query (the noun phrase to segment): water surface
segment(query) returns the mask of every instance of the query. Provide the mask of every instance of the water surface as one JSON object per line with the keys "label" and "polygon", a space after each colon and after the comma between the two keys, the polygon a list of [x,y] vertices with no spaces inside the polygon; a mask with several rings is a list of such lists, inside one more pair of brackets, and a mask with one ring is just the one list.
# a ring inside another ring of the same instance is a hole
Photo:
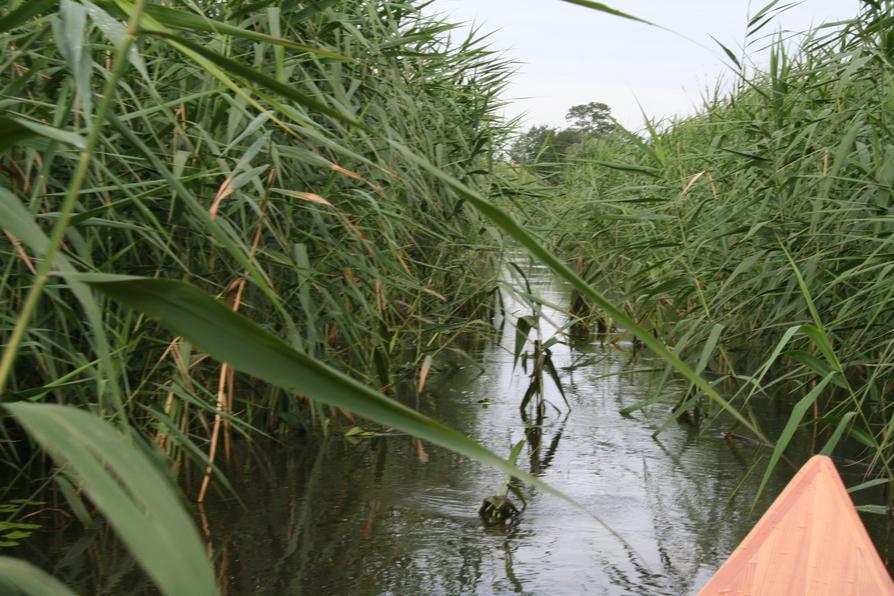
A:
{"label": "water surface", "polygon": [[[551,348],[571,409],[548,381],[548,399],[563,411],[548,410],[540,450],[525,449],[520,464],[576,500],[625,539],[621,542],[592,517],[559,498],[525,488],[527,507],[516,525],[507,529],[485,528],[476,513],[482,498],[496,493],[504,480],[500,473],[428,444],[421,455],[416,441],[403,436],[365,439],[354,445],[335,438],[313,448],[306,445],[246,457],[243,474],[235,478],[246,509],[229,500],[208,503],[207,512],[213,544],[225,567],[231,594],[688,594],[704,584],[794,472],[782,466],[753,514],[751,508],[762,469],[753,446],[724,442],[720,430],[704,432],[674,422],[656,440],[651,433],[666,421],[666,405],[625,418],[618,413],[625,406],[650,396],[656,385],[655,364],[635,358],[629,346],[603,348],[595,341],[581,344],[566,342]],[[469,366],[433,377],[417,405],[427,413],[468,434],[496,452],[507,456],[513,444],[526,437],[517,407],[529,381],[524,371],[513,362],[514,316],[530,314],[530,304],[506,294],[509,323],[501,337],[477,354],[481,367]],[[525,268],[534,293],[548,303],[564,306],[569,296],[544,268],[527,263]],[[548,339],[566,320],[561,313],[545,307],[541,335]],[[782,408],[757,404],[770,431],[784,423]]]}

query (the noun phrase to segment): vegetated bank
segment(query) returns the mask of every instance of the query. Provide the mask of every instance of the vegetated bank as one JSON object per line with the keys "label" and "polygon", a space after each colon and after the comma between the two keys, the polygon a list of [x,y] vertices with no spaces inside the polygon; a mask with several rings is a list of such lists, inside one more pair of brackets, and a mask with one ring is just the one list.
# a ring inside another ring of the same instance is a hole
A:
{"label": "vegetated bank", "polygon": [[[2,459],[7,477],[39,477],[48,471],[31,438],[52,454],[107,516],[115,503],[119,534],[131,518],[144,518],[160,532],[191,525],[154,517],[135,465],[116,467],[115,448],[161,454],[175,471],[191,460],[205,474],[239,434],[285,435],[294,429],[351,427],[350,404],[377,409],[372,418],[463,442],[450,433],[347,378],[387,391],[399,375],[415,374],[457,335],[488,320],[496,285],[500,239],[483,217],[436,176],[458,180],[484,196],[501,191],[487,174],[508,130],[495,115],[509,66],[473,36],[447,43],[452,25],[423,15],[415,2],[283,1],[118,2],[111,0],[13,0],[0,11],[2,105],[0,151],[0,330],[5,348],[0,370],[0,392],[5,403]],[[129,543],[150,549],[134,553],[167,593],[197,593],[187,569],[180,575],[164,566],[190,557],[159,547],[152,536],[131,530]],[[92,511],[64,479],[58,501],[89,523]],[[163,483],[149,486],[164,507],[170,506]],[[116,435],[95,417],[83,417],[78,409],[107,419],[124,434]],[[83,436],[70,446],[62,437],[80,426]],[[17,500],[6,513],[17,520],[26,506]],[[224,361],[256,372],[245,378]],[[18,525],[16,540],[25,540],[30,528]],[[183,337],[201,338],[204,349]],[[6,492],[3,503],[22,496]],[[236,310],[254,323],[230,315]]]}
{"label": "vegetated bank", "polygon": [[[157,7],[149,11],[183,46],[162,35],[143,35],[127,69],[66,234],[64,251],[79,270],[189,280],[303,351],[379,388],[391,386],[396,363],[412,370],[460,331],[476,326],[491,306],[499,239],[463,202],[387,144],[396,140],[469,185],[478,185],[506,131],[494,115],[507,67],[473,39],[447,46],[447,24],[421,16],[412,2],[327,2],[327,9],[268,2],[258,7],[214,1],[196,11]],[[102,318],[119,387],[108,387],[90,326],[64,286],[50,283],[7,382],[10,395],[93,408],[113,408],[106,396],[119,391],[128,420],[158,434],[172,459],[207,450],[219,390],[226,397],[231,429],[247,433],[249,424],[273,433],[310,424],[312,406],[287,392],[231,376],[190,346],[111,302],[103,304]],[[60,13],[49,8],[6,32],[3,77],[6,125],[19,128],[32,124],[77,131],[91,125],[99,87],[107,76],[114,34],[108,19],[127,19],[111,2],[63,2]],[[41,228],[52,226],[76,165],[79,151],[49,135],[4,145],[3,187],[27,208]],[[10,333],[32,281],[36,257],[11,230],[3,237],[3,333]],[[306,102],[284,104],[256,76],[286,85]],[[246,72],[227,70],[223,60],[252,67]],[[357,130],[347,119],[361,120],[376,136]],[[201,60],[199,46],[222,58]],[[319,423],[333,412],[318,409]]]}
{"label": "vegetated bank", "polygon": [[[890,480],[894,421],[890,401],[894,372],[894,128],[894,16],[891,2],[866,2],[859,16],[840,26],[814,30],[805,37],[799,51],[791,52],[780,37],[772,39],[768,69],[754,68],[728,50],[738,81],[734,92],[707,100],[697,115],[664,124],[650,123],[642,136],[618,129],[574,146],[554,179],[558,184],[553,206],[561,251],[583,277],[626,305],[627,312],[732,396],[733,406],[746,413],[750,399],[785,399],[793,405],[790,422],[781,435],[768,438],[778,444],[771,468],[798,426],[813,433],[813,452],[840,453],[842,435],[858,446],[858,459],[868,466],[867,477],[877,474]],[[700,391],[691,390],[679,399],[673,413],[701,419],[717,413]],[[773,10],[757,15],[749,25],[748,44],[760,44]]]}

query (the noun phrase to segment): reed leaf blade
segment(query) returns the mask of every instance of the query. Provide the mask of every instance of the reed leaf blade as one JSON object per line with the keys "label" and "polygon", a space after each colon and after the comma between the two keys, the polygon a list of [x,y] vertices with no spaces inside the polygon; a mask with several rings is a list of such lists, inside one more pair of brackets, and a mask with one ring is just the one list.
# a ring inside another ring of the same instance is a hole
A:
{"label": "reed leaf blade", "polygon": [[179,500],[174,486],[161,470],[133,443],[107,423],[84,411],[66,406],[17,402],[3,406],[53,458],[65,474],[70,475],[88,495],[135,557],[163,593],[171,596],[184,594],[215,595],[218,590],[204,547],[192,522]]}

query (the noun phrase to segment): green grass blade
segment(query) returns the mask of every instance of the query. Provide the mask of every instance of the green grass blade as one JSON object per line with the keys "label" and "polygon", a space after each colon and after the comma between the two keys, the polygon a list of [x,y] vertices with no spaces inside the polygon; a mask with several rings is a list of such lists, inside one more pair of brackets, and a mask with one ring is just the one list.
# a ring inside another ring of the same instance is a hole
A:
{"label": "green grass blade", "polygon": [[795,405],[789,418],[778,439],[766,468],[757,492],[755,496],[755,503],[760,496],[777,464],[805,415],[822,392],[831,381],[835,373],[833,372],[824,377],[810,392]]}
{"label": "green grass blade", "polygon": [[878,486],[887,485],[890,481],[886,478],[878,478],[871,480],[867,481],[854,486],[847,489],[847,492],[851,494],[857,492]]}
{"label": "green grass blade", "polygon": [[563,0],[563,1],[602,12],[615,16],[640,22],[645,24],[654,25],[651,22],[610,7],[602,3],[588,0]]}
{"label": "green grass blade", "polygon": [[[830,364],[840,371],[841,367],[839,362],[833,351],[822,321],[803,275],[786,247],[782,244],[782,249],[796,277],[800,289],[812,319],[815,324],[815,328],[808,329],[813,340],[818,343],[818,346],[821,350],[830,360]],[[802,331],[806,330],[802,327]]]}
{"label": "green grass blade", "polygon": [[723,325],[717,324],[712,327],[712,328],[709,336],[704,346],[699,360],[696,367],[695,372],[700,375],[702,374],[706,367],[717,346],[724,328]]}
{"label": "green grass blade", "polygon": [[711,39],[720,47],[731,61],[740,69],[743,68],[741,64],[735,53],[717,39],[711,34]]}
{"label": "green grass blade", "polygon": [[616,170],[644,174],[656,178],[660,176],[660,169],[639,164],[617,162],[601,160],[591,160],[590,163]]}
{"label": "green grass blade", "polygon": [[529,338],[530,332],[537,324],[537,319],[531,315],[518,317],[515,328],[515,338],[513,360],[514,367],[523,353]]}
{"label": "green grass blade", "polygon": [[64,406],[18,402],[4,406],[36,441],[89,496],[91,500],[105,516],[120,538],[163,593],[171,596],[187,594],[213,595],[218,593],[215,579],[202,542],[191,519],[178,499],[174,486],[161,470],[138,447],[107,423],[84,411]]}
{"label": "green grass blade", "polygon": [[59,141],[73,146],[79,149],[83,149],[85,145],[85,140],[77,134],[66,131],[18,117],[10,116],[0,116],[0,152],[4,151],[33,136],[42,136],[48,139]]}
{"label": "green grass blade", "polygon": [[850,423],[856,415],[856,412],[851,411],[845,414],[838,423],[833,433],[820,452],[821,455],[831,456],[844,433]]}
{"label": "green grass blade", "polygon": [[47,12],[58,5],[58,0],[26,0],[16,9],[0,19],[0,33],[4,33],[21,25],[37,15]]}
{"label": "green grass blade", "polygon": [[60,582],[42,570],[27,562],[9,557],[0,557],[0,592],[10,596],[21,594],[27,596],[74,596],[74,593]]}

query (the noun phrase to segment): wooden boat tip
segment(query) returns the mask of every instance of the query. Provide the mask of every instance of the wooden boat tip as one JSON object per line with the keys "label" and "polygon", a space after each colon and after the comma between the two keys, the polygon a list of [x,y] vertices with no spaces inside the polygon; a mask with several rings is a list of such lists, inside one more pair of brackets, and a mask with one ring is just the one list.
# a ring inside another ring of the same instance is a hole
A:
{"label": "wooden boat tip", "polygon": [[894,585],[867,532],[831,459],[817,454],[803,466],[741,543],[701,590],[698,596],[826,595],[830,596],[863,595],[894,595]]}

